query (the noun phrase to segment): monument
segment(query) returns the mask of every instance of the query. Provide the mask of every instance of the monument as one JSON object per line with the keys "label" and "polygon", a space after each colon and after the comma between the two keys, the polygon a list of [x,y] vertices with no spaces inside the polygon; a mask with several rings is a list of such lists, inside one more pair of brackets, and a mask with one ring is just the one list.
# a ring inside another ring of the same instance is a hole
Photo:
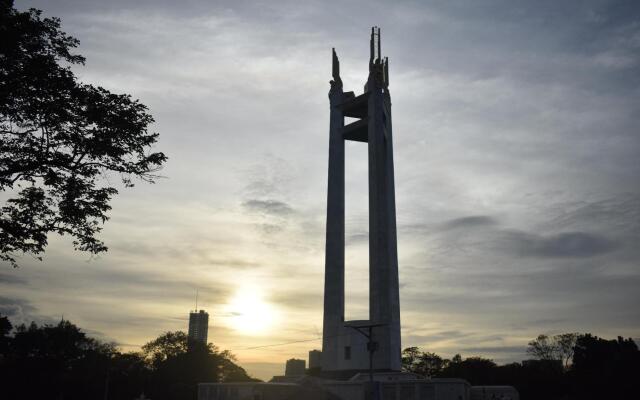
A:
{"label": "monument", "polygon": [[[381,53],[380,28],[371,29],[369,72],[363,95],[355,96],[353,92],[344,92],[340,73],[340,64],[334,48],[331,87],[329,92],[330,118],[326,242],[323,332],[322,372],[369,370],[371,360],[373,371],[399,371],[401,366],[400,317],[394,182],[391,107],[389,87],[388,58],[383,59]],[[347,140],[363,142],[368,146],[369,228],[369,321],[345,321],[345,144]],[[357,118],[355,122],[345,125],[345,117]]]}
{"label": "monument", "polygon": [[[363,95],[343,91],[338,58],[334,49],[332,53],[332,79],[329,94],[330,112],[328,183],[322,352],[315,350],[309,353],[309,365],[314,371],[310,374],[291,373],[275,377],[268,383],[199,383],[198,400],[274,400],[300,398],[315,400],[467,400],[489,393],[507,399],[518,400],[517,392],[509,387],[472,387],[467,381],[460,379],[430,379],[411,373],[401,372],[401,347],[399,294],[391,110],[389,87],[388,59],[381,56],[380,28],[371,29],[369,72]],[[368,148],[369,228],[369,320],[345,321],[345,142],[348,140],[366,143]],[[303,360],[288,360],[297,363],[297,368],[304,367]],[[345,126],[345,117],[357,119]],[[315,370],[319,360],[319,375]]]}

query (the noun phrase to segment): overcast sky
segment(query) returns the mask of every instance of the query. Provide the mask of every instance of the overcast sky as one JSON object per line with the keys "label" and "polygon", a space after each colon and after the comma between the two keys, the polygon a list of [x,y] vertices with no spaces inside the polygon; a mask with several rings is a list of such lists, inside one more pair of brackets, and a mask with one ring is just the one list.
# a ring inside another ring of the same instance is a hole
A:
{"label": "overcast sky", "polygon": [[[63,29],[81,40],[78,52],[87,58],[86,66],[73,69],[81,80],[138,98],[151,109],[160,138],[156,148],[170,157],[159,183],[120,190],[102,236],[111,250],[97,257],[73,252],[70,240],[52,237],[43,263],[24,257],[18,270],[3,263],[0,270],[0,310],[15,322],[71,320],[94,335],[133,350],[167,330],[184,330],[199,289],[199,306],[211,313],[210,341],[233,352],[249,373],[264,379],[283,372],[286,358],[305,358],[308,350],[321,347],[325,209],[328,149],[328,97],[332,46],[339,55],[345,89],[361,93],[368,71],[369,29],[374,25],[382,27],[382,53],[390,58],[390,88],[393,105],[397,213],[403,347],[419,346],[442,355],[485,356],[502,363],[524,359],[526,343],[540,333],[589,332],[605,337],[640,337],[640,7],[637,1],[498,1],[362,2],[126,1],[17,1],[17,9],[36,7],[62,19]],[[367,172],[365,144],[347,143],[347,319],[367,318]],[[250,349],[252,347],[310,339],[302,343]],[[246,299],[258,305],[258,313],[247,311]],[[264,326],[251,333],[247,326]]]}

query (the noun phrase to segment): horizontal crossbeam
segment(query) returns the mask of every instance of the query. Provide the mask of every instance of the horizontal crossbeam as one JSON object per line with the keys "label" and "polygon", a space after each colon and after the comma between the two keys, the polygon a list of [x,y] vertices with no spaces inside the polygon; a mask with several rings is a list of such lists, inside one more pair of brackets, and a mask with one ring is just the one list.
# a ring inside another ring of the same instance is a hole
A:
{"label": "horizontal crossbeam", "polygon": [[366,92],[361,95],[350,99],[339,105],[338,108],[342,110],[344,116],[348,117],[364,119],[368,116],[368,102],[369,92]]}
{"label": "horizontal crossbeam", "polygon": [[369,119],[365,118],[344,126],[343,131],[343,136],[344,140],[347,140],[363,142],[368,142],[368,120]]}

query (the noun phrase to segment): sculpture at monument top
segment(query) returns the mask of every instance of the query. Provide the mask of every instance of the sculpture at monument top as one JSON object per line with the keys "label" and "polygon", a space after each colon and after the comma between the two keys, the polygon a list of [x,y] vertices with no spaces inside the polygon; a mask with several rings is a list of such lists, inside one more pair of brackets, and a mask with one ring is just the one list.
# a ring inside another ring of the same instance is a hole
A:
{"label": "sculpture at monument top", "polygon": [[342,81],[340,77],[340,70],[339,61],[337,55],[335,51],[335,48],[332,49],[332,74],[333,80],[329,81],[332,88],[336,87],[337,88],[342,89]]}

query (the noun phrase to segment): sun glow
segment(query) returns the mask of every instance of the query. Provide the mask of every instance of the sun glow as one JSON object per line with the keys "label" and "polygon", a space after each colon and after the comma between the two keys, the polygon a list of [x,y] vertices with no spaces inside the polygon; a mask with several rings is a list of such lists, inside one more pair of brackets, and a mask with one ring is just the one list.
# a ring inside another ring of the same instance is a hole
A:
{"label": "sun glow", "polygon": [[278,314],[271,304],[264,301],[262,292],[259,288],[246,286],[240,288],[230,300],[228,304],[227,313],[229,317],[231,327],[235,330],[242,334],[249,335],[260,335],[269,331],[276,322],[278,318]]}

